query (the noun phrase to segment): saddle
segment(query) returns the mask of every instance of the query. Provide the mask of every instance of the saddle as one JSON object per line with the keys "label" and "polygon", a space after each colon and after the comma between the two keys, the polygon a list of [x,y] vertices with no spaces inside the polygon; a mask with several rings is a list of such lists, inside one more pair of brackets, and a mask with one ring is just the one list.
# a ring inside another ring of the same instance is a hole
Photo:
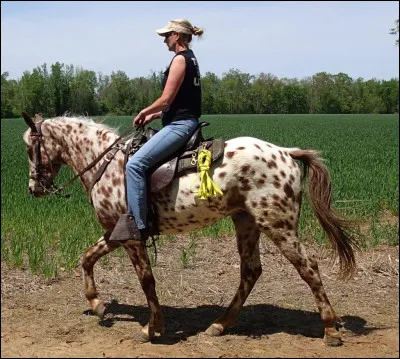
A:
{"label": "saddle", "polygon": [[[207,122],[200,122],[198,126],[186,144],[179,150],[154,168],[149,170],[150,180],[150,191],[153,193],[160,191],[170,184],[175,177],[179,177],[187,173],[193,172],[197,171],[197,155],[201,149],[208,149],[211,153],[213,162],[219,158],[220,158],[224,150],[224,140],[221,138],[205,140],[202,135],[201,129],[210,124]],[[146,141],[159,131],[149,127]]]}
{"label": "saddle", "polygon": [[[222,138],[210,139],[205,140],[202,135],[201,129],[210,124],[207,122],[200,122],[192,135],[183,147],[164,160],[163,162],[150,169],[148,174],[149,192],[154,193],[160,191],[170,184],[174,178],[179,177],[187,173],[193,172],[197,171],[197,155],[201,149],[206,149],[212,153],[212,163],[222,156],[224,151],[224,141]],[[101,177],[110,162],[117,152],[121,149],[124,154],[124,170],[127,161],[142,145],[159,131],[148,126],[141,135],[142,136],[129,138],[112,148],[105,156],[102,164],[95,175],[88,192],[90,201],[92,204],[91,195],[91,190]]]}

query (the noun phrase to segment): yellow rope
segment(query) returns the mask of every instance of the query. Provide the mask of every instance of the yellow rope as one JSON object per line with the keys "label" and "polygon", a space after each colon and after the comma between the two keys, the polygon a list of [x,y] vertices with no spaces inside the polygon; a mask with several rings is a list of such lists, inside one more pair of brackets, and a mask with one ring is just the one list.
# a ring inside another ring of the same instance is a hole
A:
{"label": "yellow rope", "polygon": [[215,197],[218,195],[223,195],[223,193],[209,175],[209,171],[211,162],[211,152],[205,149],[201,149],[198,155],[198,169],[200,172],[198,176],[196,177],[195,181],[200,177],[200,187],[198,191],[191,191],[197,194],[198,199],[205,199],[209,197]]}

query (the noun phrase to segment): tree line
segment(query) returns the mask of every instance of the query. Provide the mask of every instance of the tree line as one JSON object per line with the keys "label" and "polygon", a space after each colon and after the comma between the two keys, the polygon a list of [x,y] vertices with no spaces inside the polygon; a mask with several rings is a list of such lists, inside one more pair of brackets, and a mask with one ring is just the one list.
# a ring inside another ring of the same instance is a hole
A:
{"label": "tree line", "polygon": [[[236,69],[230,69],[220,77],[210,71],[201,77],[202,91],[203,114],[370,114],[388,114],[399,113],[399,81],[396,77],[389,80],[353,78],[344,73],[332,74],[320,72],[304,79],[288,78],[279,78],[269,73],[249,74]],[[9,72],[1,73],[1,118],[9,118],[20,117],[22,110],[32,114],[41,113],[47,117],[57,116],[69,112],[76,114],[99,115],[133,115],[156,100],[162,93],[162,71],[157,72],[151,71],[150,76],[129,78],[124,71],[117,71],[107,75],[57,62],[48,68],[46,64],[37,67],[31,71],[25,71],[19,80],[9,79]]]}

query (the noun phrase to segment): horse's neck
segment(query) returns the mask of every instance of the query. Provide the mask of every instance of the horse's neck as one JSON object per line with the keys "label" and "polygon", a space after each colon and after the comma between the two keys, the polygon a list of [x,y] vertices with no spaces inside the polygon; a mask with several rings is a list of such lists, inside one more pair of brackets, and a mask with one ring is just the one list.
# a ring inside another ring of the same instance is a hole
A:
{"label": "horse's neck", "polygon": [[[72,122],[61,123],[61,131],[53,131],[53,136],[58,137],[57,140],[61,148],[61,156],[63,160],[72,170],[76,175],[98,158],[101,153],[114,142],[118,135],[110,129],[83,122],[76,123]],[[81,180],[85,187],[88,188],[94,176],[102,161],[100,162],[83,174]],[[60,128],[58,125],[54,128]]]}

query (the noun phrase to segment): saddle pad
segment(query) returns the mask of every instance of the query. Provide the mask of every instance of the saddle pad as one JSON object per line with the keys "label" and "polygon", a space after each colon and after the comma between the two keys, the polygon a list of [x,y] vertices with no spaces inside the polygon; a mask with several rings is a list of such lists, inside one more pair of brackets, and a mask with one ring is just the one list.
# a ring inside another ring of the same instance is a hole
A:
{"label": "saddle pad", "polygon": [[[210,151],[212,156],[212,162],[216,161],[223,154],[225,141],[221,138],[211,140],[202,142],[197,149],[197,153],[202,149],[206,149]],[[188,151],[179,157],[176,175],[180,176],[189,170],[197,170],[197,161],[193,165],[192,159],[192,155],[195,151]]]}

